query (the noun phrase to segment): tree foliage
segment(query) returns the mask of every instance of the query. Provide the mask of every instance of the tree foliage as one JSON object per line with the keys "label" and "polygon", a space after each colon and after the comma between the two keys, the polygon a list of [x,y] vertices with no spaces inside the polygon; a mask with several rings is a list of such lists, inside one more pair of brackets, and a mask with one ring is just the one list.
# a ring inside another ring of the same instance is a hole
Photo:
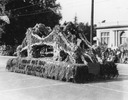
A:
{"label": "tree foliage", "polygon": [[78,29],[80,33],[82,33],[86,35],[89,35],[90,33],[90,27],[87,22],[85,25],[84,23],[80,22],[78,25]]}
{"label": "tree foliage", "polygon": [[52,28],[57,24],[59,24],[59,20],[61,19],[61,15],[60,11],[61,7],[59,3],[58,5],[56,2],[56,0],[0,0],[0,2],[5,8],[5,9],[4,13],[9,16],[10,20],[11,23],[7,25],[4,26],[4,30],[6,34],[4,34],[3,39],[4,37],[4,42],[7,44],[13,45],[16,44],[21,44],[22,41],[25,35],[25,33],[28,27],[32,27],[37,23],[42,23],[46,25],[46,26],[50,26]]}
{"label": "tree foliage", "polygon": [[[78,23],[78,30],[80,33],[84,34],[88,40],[88,41],[90,41],[90,28],[91,28],[90,25],[87,23],[86,24],[82,22]],[[93,32],[93,37],[95,37],[96,36],[96,30],[94,30],[94,32]],[[95,27],[95,26],[94,26]],[[95,29],[95,28],[94,29]]]}

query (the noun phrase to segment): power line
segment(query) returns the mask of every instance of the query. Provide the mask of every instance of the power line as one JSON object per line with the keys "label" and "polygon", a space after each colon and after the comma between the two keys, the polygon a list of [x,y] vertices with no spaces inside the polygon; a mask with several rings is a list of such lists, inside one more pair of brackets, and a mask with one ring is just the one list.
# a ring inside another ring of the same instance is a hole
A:
{"label": "power line", "polygon": [[[86,6],[84,5],[89,6],[91,5],[86,3],[85,5],[83,2],[75,3],[69,2],[71,3],[64,3],[66,7],[67,6],[71,6],[72,8],[72,4],[74,6],[79,5],[83,5]],[[111,0],[101,0],[103,1],[98,1],[94,3],[96,4],[104,2],[107,2]]]}
{"label": "power line", "polygon": [[[46,9],[37,10],[33,11],[38,13],[34,13],[24,14],[18,15],[14,17],[11,18],[13,18],[26,16],[35,15],[43,13],[51,12],[55,12],[53,13],[58,14],[54,11],[55,10],[51,8],[47,8],[51,11],[46,11]],[[39,11],[40,11],[40,12],[39,13]]]}
{"label": "power line", "polygon": [[[43,12],[31,13],[27,12],[30,14],[25,14],[14,16],[17,17],[24,16],[28,16],[38,14],[49,12],[52,12],[50,11],[47,11]],[[13,9],[10,9],[15,11],[18,10],[23,9],[37,5],[40,5],[38,4],[34,4],[32,5],[26,6]],[[110,0],[101,0],[103,1],[99,1],[95,2],[95,4],[108,1]],[[74,5],[74,6],[77,4],[67,4],[67,6],[73,7],[70,5]],[[77,3],[78,6],[78,3],[80,7],[81,5],[82,7],[83,3],[79,3],[81,2]],[[55,13],[56,13],[52,8],[50,9]],[[40,11],[41,11],[41,10],[37,10],[33,12]],[[85,5],[89,6],[91,5],[87,4]],[[45,10],[46,10],[46,9],[45,8]],[[43,11],[44,11],[44,10],[43,9]]]}
{"label": "power line", "polygon": [[[41,4],[37,3],[39,4],[36,4],[25,6],[13,9],[10,10],[13,11],[24,9],[30,7],[32,7],[36,5],[39,6]],[[74,4],[69,3],[71,4],[67,3],[67,5],[65,6],[70,6],[67,8],[73,7],[71,6],[76,6],[75,2]],[[95,4],[97,4],[103,2],[110,1],[108,0],[103,0],[101,1],[95,2]],[[77,3],[77,5],[81,6],[84,5],[85,6],[85,4],[81,3]],[[91,6],[88,4],[87,3],[86,6]]]}
{"label": "power line", "polygon": [[32,4],[34,5],[25,6],[13,9],[10,10],[14,11],[26,8],[31,7],[36,5],[40,5],[38,4]]}
{"label": "power line", "polygon": [[18,15],[14,17],[21,17],[26,16],[35,15],[43,13],[49,12],[51,11],[47,11],[45,12],[40,12],[36,13],[24,14]]}
{"label": "power line", "polygon": [[[30,6],[25,6],[13,9],[10,10],[14,10],[14,11],[26,8],[31,7],[37,5],[39,6],[41,4],[37,3],[39,4],[28,5]],[[103,0],[101,1],[95,2],[95,4],[98,3],[109,1],[110,0]],[[75,5],[73,6],[77,5],[75,3],[74,3],[67,3],[67,6]],[[77,3],[78,6],[78,4],[84,5],[86,4],[81,3]],[[89,4],[88,4],[85,5],[90,6]]]}

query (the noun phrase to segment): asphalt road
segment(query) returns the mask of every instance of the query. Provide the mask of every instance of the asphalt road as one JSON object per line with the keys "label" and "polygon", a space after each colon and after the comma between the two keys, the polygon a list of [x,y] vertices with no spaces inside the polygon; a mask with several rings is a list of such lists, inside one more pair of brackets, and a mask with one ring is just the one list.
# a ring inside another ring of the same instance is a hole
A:
{"label": "asphalt road", "polygon": [[106,81],[98,81],[89,83],[81,84],[76,84],[72,83],[64,82],[48,79],[31,76],[23,74],[9,72],[5,70],[6,62],[7,61],[9,57],[0,57],[0,100],[128,100],[128,66],[119,64],[118,67],[120,75],[121,74],[117,79]]}

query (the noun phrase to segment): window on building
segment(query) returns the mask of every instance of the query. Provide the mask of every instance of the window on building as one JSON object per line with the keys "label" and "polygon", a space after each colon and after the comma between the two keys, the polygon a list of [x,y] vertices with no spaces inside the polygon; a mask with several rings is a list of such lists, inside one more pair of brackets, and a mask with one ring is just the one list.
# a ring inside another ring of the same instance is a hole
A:
{"label": "window on building", "polygon": [[110,36],[109,32],[101,32],[101,43],[104,44],[108,45],[109,43]]}
{"label": "window on building", "polygon": [[123,31],[120,35],[120,44],[124,44],[126,41],[126,33],[124,32]]}

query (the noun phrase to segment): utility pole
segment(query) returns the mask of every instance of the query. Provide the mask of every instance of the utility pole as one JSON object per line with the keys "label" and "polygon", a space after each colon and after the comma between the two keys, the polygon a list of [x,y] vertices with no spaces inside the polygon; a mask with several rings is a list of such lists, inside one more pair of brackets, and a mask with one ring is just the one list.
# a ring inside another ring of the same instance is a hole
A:
{"label": "utility pole", "polygon": [[91,23],[90,36],[90,43],[93,44],[93,38],[94,26],[94,0],[92,0],[91,3]]}

